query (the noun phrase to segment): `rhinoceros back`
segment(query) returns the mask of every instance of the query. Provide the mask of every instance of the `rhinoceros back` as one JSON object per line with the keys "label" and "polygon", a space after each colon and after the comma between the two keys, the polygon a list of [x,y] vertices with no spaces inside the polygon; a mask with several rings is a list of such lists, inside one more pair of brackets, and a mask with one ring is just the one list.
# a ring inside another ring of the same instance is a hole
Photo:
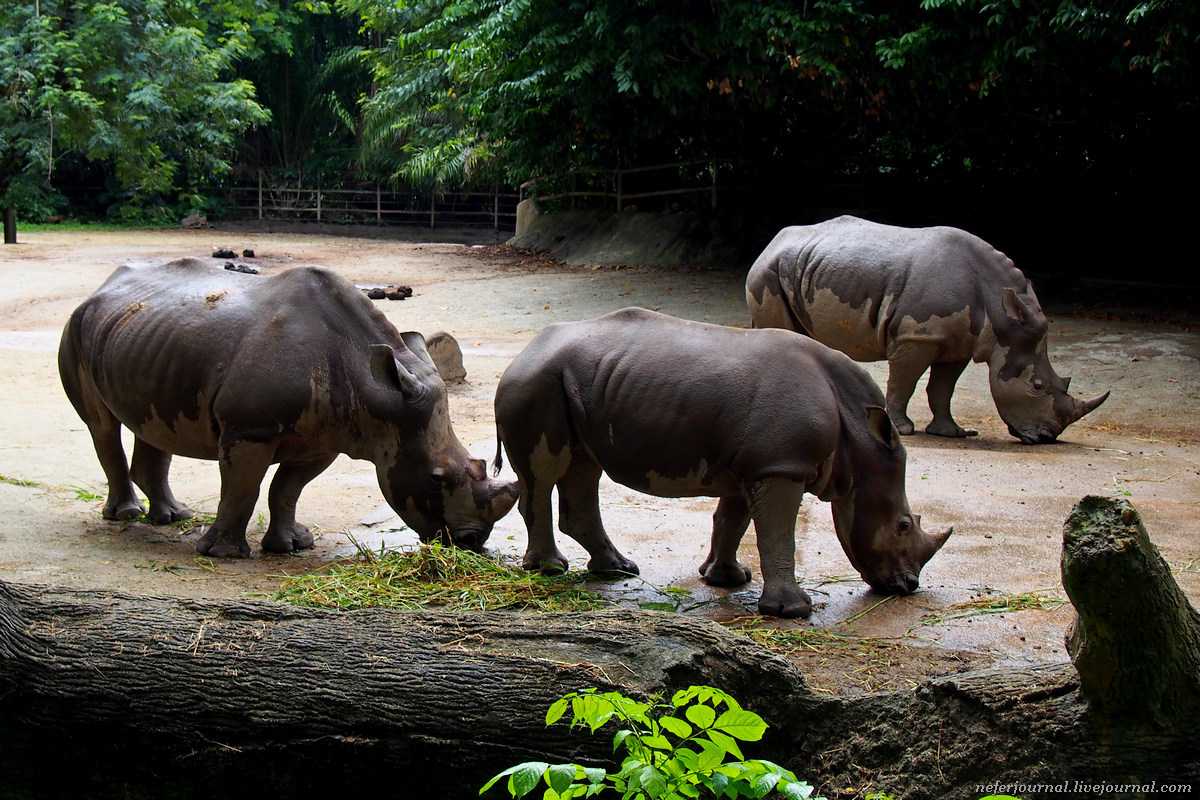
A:
{"label": "rhinoceros back", "polygon": [[[721,494],[722,488],[771,476],[788,476],[805,482],[813,479],[836,448],[841,431],[838,402],[821,354],[849,363],[845,358],[809,340],[784,331],[743,330],[685,321],[641,309],[625,309],[591,321],[553,325],[537,337],[506,371],[497,392],[497,416],[505,431],[506,446],[517,439],[531,444],[545,439],[554,452],[566,438],[583,445],[615,481],[659,495]],[[569,434],[525,428],[554,424],[542,398],[564,398]]]}
{"label": "rhinoceros back", "polygon": [[316,387],[328,392],[327,403],[334,408],[352,405],[353,377],[372,342],[389,342],[394,330],[349,283],[323,270],[302,267],[270,277],[232,273],[191,258],[153,267],[121,267],[71,315],[60,350],[60,372],[73,403],[101,401],[124,425],[163,450],[201,458],[214,458],[223,429],[237,428],[245,436],[277,436],[312,406]]}
{"label": "rhinoceros back", "polygon": [[985,322],[994,284],[1025,286],[1026,280],[1007,257],[976,236],[950,227],[908,228],[885,225],[847,216],[810,226],[784,228],[751,269],[750,283],[758,270],[775,270],[787,303],[805,333],[859,361],[883,360],[903,333],[931,319],[966,315],[971,334],[977,335]]}

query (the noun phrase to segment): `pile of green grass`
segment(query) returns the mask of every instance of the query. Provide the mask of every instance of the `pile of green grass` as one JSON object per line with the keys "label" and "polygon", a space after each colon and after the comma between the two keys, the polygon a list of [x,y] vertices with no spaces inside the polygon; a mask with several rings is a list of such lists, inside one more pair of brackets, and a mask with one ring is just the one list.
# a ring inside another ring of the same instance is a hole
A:
{"label": "pile of green grass", "polygon": [[544,576],[526,571],[516,566],[465,550],[434,543],[414,549],[373,551],[360,547],[356,558],[333,564],[317,572],[285,577],[275,599],[301,606],[350,609],[377,607],[416,609],[434,606],[453,611],[506,609],[546,611],[579,611],[592,610],[609,605],[600,596],[583,588],[587,573],[572,572],[556,576]]}

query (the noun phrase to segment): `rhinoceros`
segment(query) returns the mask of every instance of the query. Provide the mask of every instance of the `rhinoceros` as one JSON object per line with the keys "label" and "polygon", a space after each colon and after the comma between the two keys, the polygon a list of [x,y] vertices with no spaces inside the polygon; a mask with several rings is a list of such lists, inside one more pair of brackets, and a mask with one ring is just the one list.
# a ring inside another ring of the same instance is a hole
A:
{"label": "rhinoceros", "polygon": [[1058,376],[1047,359],[1048,323],[1031,284],[1010,259],[977,236],[952,227],[906,228],[879,224],[847,215],[813,225],[783,228],[753,264],[747,277],[746,294],[754,328],[783,328],[803,333],[860,361],[888,360],[887,409],[901,435],[915,431],[906,409],[921,374],[932,367],[926,393],[933,416],[925,432],[953,438],[977,434],[958,425],[951,415],[951,397],[958,379],[969,362],[988,362],[992,397],[1011,434],[1027,444],[1053,442],[1066,427],[1105,402],[1109,393],[1082,402],[1068,394],[1070,379]]}
{"label": "rhinoceros", "polygon": [[[245,532],[269,465],[280,464],[269,490],[270,523],[261,544],[265,551],[282,552],[313,547],[313,535],[294,518],[301,490],[341,454],[373,462],[384,498],[423,541],[438,539],[474,549],[481,548],[493,525],[517,500],[516,484],[489,479],[484,461],[471,458],[452,430],[444,385],[428,355],[421,334],[398,331],[351,283],[324,269],[303,267],[266,277],[228,272],[194,258],[151,267],[121,267],[75,310],[65,328],[59,350],[60,375],[68,397],[87,426],[108,482],[105,519],[134,519],[143,513],[134,483],[149,499],[149,521],[157,525],[190,517],[193,512],[175,498],[167,481],[172,454],[220,461],[221,491],[216,519],[196,544],[198,552],[217,557],[249,556]],[[127,463],[121,440],[122,424],[136,437],[131,465]]]}
{"label": "rhinoceros", "polygon": [[782,330],[746,330],[688,321],[631,307],[588,321],[550,325],[508,366],[497,388],[495,407],[500,443],[495,462],[498,471],[506,450],[520,482],[519,508],[529,532],[525,568],[560,571],[568,564],[553,540],[551,491],[558,488],[560,529],[589,551],[591,571],[637,573],[638,567],[619,552],[606,533],[599,511],[598,484],[602,471],[624,486],[660,497],[717,496],[710,550],[699,572],[713,586],[734,586],[750,581],[750,570],[736,560],[739,543],[753,518],[764,584],[758,607],[765,615],[808,616],[812,602],[794,579],[794,526],[804,492],[832,502],[836,533],[851,563],[871,586],[883,592],[910,593],[918,587],[920,570],[951,534],[924,533],[920,516],[911,513],[905,491],[905,450],[883,407],[883,396],[865,371],[847,357],[808,338]]}

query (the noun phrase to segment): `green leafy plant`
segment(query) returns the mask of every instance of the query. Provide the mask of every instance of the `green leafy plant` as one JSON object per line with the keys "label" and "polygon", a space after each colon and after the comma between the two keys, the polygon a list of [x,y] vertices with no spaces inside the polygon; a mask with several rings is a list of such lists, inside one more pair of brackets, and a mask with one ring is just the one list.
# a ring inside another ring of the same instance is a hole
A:
{"label": "green leafy plant", "polygon": [[613,737],[613,751],[625,750],[618,772],[571,763],[527,762],[508,768],[491,779],[479,790],[482,796],[503,780],[512,798],[525,797],[545,782],[544,800],[567,800],[606,794],[622,796],[623,800],[685,800],[689,798],[762,798],[772,793],[789,800],[802,800],[813,796],[813,788],[779,765],[763,759],[746,760],[738,743],[760,741],[768,725],[758,714],[742,708],[732,696],[712,686],[694,686],[675,692],[668,703],[655,698],[646,703],[615,692],[587,689],[565,695],[548,707],[546,725],[553,725],[570,713],[570,728],[586,728],[593,734],[611,721],[620,725]]}

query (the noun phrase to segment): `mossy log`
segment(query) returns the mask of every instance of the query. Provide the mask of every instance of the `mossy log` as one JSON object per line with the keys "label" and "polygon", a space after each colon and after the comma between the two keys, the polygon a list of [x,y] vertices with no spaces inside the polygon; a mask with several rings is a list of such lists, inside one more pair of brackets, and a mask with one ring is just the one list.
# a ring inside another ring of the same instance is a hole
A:
{"label": "mossy log", "polygon": [[[0,772],[4,797],[223,797],[267,793],[289,795],[385,791],[395,797],[471,797],[490,774],[521,760],[602,762],[611,757],[610,739],[542,725],[544,710],[557,696],[585,685],[645,695],[701,682],[721,686],[763,715],[772,727],[751,754],[780,761],[833,794],[847,787],[884,789],[906,798],[977,796],[975,786],[992,782],[1191,782],[1200,779],[1200,745],[1190,732],[1137,717],[1113,716],[1089,703],[1071,664],[977,671],[926,682],[914,690],[840,699],[813,695],[795,666],[711,622],[669,614],[629,611],[552,615],[309,610],[265,602],[197,601],[0,583]],[[1146,641],[1147,659],[1170,643]]]}

